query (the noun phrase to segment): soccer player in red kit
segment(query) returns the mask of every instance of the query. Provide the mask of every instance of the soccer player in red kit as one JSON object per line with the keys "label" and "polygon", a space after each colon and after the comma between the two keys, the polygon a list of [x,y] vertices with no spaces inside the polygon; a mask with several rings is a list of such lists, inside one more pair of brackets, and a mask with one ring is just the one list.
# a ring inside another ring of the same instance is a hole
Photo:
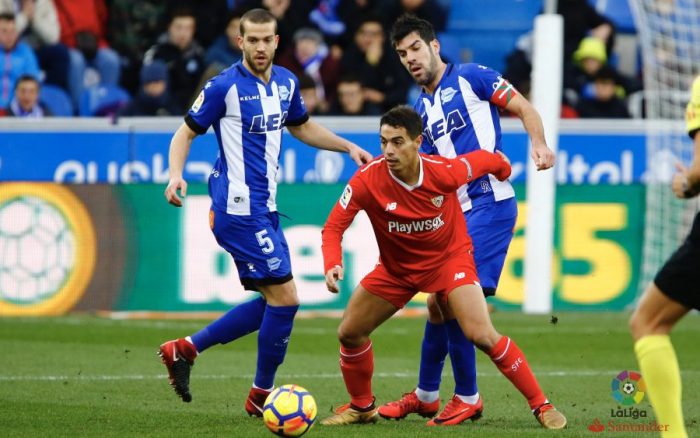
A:
{"label": "soccer player in red kit", "polygon": [[340,366],[351,401],[337,409],[334,415],[321,422],[326,425],[335,425],[376,422],[378,416],[371,384],[373,369],[373,353],[369,334],[401,308],[419,291],[435,293],[455,315],[466,337],[489,356],[499,369],[526,398],[538,421],[547,428],[558,429],[565,427],[567,419],[549,403],[532,372],[524,355],[513,340],[498,333],[492,326],[473,260],[471,243],[456,192],[457,188],[490,172],[501,182],[509,177],[511,168],[504,155],[481,150],[451,158],[418,154],[422,138],[422,119],[412,108],[401,106],[384,113],[380,121],[380,134],[383,156],[368,163],[353,176],[331,213],[323,230],[323,252],[327,288],[332,292],[338,292],[338,281],[343,279],[341,239],[343,234],[360,210],[365,210],[372,224],[379,248],[380,258],[374,270],[364,277],[353,293],[343,316],[338,332],[340,343]]}

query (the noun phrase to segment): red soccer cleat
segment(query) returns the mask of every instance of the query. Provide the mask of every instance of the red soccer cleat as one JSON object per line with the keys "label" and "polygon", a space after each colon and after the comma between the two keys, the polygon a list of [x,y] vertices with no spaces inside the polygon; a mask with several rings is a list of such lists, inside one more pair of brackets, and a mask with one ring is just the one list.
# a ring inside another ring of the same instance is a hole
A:
{"label": "red soccer cleat", "polygon": [[189,391],[189,381],[190,371],[197,353],[193,344],[182,338],[163,343],[160,347],[158,354],[161,358],[162,363],[165,365],[168,371],[170,385],[173,387],[177,395],[181,397],[184,402],[190,402],[192,397]]}
{"label": "red soccer cleat", "polygon": [[477,420],[482,416],[483,408],[483,403],[480,397],[476,404],[471,404],[464,402],[455,394],[447,404],[442,412],[436,417],[431,420],[426,424],[429,426],[434,426],[438,425],[442,426],[455,425],[459,424],[469,419],[473,421]]}
{"label": "red soccer cleat", "polygon": [[440,405],[439,399],[429,403],[423,402],[419,400],[414,390],[412,392],[403,394],[403,397],[399,400],[390,402],[379,407],[378,412],[380,416],[386,419],[392,419],[399,420],[405,418],[408,414],[415,413],[424,417],[432,417],[438,412]]}
{"label": "red soccer cleat", "polygon": [[263,411],[264,403],[267,397],[271,392],[267,390],[252,387],[246,400],[245,405],[245,409],[249,416],[262,417],[263,415]]}

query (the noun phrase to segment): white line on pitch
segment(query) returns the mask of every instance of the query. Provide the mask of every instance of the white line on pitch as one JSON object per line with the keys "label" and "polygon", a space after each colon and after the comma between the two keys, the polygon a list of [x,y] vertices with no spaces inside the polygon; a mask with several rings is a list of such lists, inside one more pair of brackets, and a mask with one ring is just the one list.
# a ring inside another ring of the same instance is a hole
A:
{"label": "white line on pitch", "polygon": [[[132,380],[155,380],[164,379],[168,376],[162,373],[155,375],[79,375],[69,376],[65,375],[23,376],[6,376],[0,375],[0,381],[109,381]],[[536,376],[549,377],[603,376],[616,376],[620,370],[574,370],[572,371],[558,371],[536,372]],[[341,379],[342,375],[338,373],[320,373],[316,374],[277,374],[278,379]],[[254,374],[224,375],[199,375],[193,374],[192,379],[218,380],[235,379],[254,379]],[[403,372],[383,373],[374,373],[374,378],[413,378],[419,376],[414,372]],[[501,376],[501,373],[491,372],[477,373],[478,377],[492,377]],[[699,374],[698,370],[682,371],[682,374]],[[449,373],[442,376],[449,377]]]}

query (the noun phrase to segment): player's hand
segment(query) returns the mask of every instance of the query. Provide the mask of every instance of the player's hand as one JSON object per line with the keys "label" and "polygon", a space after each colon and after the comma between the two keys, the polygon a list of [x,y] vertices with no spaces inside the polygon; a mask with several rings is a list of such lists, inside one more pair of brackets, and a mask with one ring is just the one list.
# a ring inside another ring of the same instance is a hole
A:
{"label": "player's hand", "polygon": [[511,163],[508,157],[501,151],[494,151],[505,163],[505,165],[500,166],[498,170],[494,175],[499,181],[504,181],[510,177],[512,170]]}
{"label": "player's hand", "polygon": [[327,271],[325,275],[327,289],[333,293],[339,293],[339,288],[338,281],[343,280],[344,274],[344,270],[342,266],[337,265]]}
{"label": "player's hand", "polygon": [[372,160],[373,156],[370,153],[356,145],[348,151],[350,156],[355,162],[359,166]]}
{"label": "player's hand", "polygon": [[689,190],[689,182],[687,176],[687,169],[684,165],[680,163],[676,163],[675,165],[677,172],[673,177],[672,182],[672,190],[674,194],[677,198],[684,199],[689,197],[688,188]]}
{"label": "player's hand", "polygon": [[554,166],[556,158],[554,153],[544,142],[539,144],[533,144],[531,151],[531,156],[535,164],[538,171],[548,169]]}
{"label": "player's hand", "polygon": [[182,199],[178,196],[177,191],[180,190],[180,193],[183,198],[186,196],[187,188],[187,184],[185,180],[181,177],[174,177],[170,179],[170,180],[164,194],[168,202],[169,203],[177,207],[182,207]]}

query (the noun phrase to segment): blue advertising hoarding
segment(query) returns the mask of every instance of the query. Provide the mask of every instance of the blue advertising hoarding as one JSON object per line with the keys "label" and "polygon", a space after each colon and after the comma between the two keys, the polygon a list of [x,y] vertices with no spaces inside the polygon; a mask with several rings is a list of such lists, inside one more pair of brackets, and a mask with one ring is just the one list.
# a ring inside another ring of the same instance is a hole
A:
{"label": "blue advertising hoarding", "polygon": [[[170,140],[174,129],[141,129],[137,127],[104,127],[100,129],[45,129],[38,132],[27,124],[10,130],[0,130],[0,181],[48,181],[74,183],[99,183],[168,182],[167,159]],[[607,130],[598,134],[584,122],[580,127],[560,132],[556,171],[557,182],[561,184],[629,184],[641,181],[646,168],[645,136],[642,129]],[[279,180],[285,183],[333,183],[347,181],[357,168],[347,155],[319,150],[305,145],[285,132],[280,160]],[[206,181],[218,153],[215,137],[211,131],[193,141],[184,177],[191,182]],[[504,129],[502,140],[504,150],[513,163],[513,182],[525,181],[525,166],[529,156],[527,149],[527,136],[519,129]],[[335,131],[376,155],[380,153],[376,121],[368,121],[363,128],[345,132],[341,127]]]}

